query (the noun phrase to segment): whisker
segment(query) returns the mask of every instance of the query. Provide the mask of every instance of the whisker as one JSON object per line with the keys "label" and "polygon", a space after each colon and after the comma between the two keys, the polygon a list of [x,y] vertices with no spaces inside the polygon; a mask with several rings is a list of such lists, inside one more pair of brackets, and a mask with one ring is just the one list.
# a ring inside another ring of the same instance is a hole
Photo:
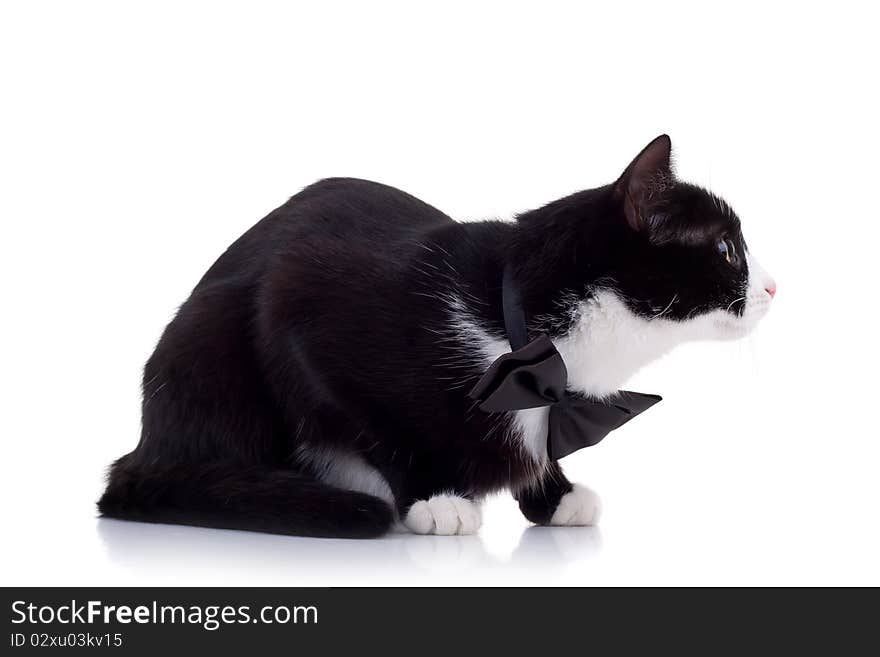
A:
{"label": "whisker", "polygon": [[677,293],[675,293],[673,297],[667,306],[659,313],[653,316],[652,319],[656,319],[661,317],[669,311],[674,303],[677,299]]}
{"label": "whisker", "polygon": [[729,304],[725,312],[729,312],[732,307],[732,306],[741,301],[742,301],[746,300],[747,296],[741,296]]}

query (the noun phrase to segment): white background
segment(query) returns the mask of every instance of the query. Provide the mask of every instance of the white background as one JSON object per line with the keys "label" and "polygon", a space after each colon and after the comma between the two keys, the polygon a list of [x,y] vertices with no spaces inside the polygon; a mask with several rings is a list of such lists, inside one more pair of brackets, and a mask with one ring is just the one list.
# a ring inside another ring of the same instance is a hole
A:
{"label": "white background", "polygon": [[[880,244],[877,204],[878,127],[876,22],[864,3],[731,5],[726,12],[702,3],[466,3],[321,3],[47,2],[5,2],[0,10],[0,152],[2,415],[2,584],[880,584],[878,504],[876,265]],[[662,131],[672,135],[679,173],[724,195],[740,213],[749,245],[780,285],[774,307],[752,338],[736,343],[687,345],[639,374],[629,387],[663,394],[666,401],[606,441],[563,461],[569,477],[598,489],[606,503],[600,529],[529,529],[510,498],[491,499],[478,537],[391,537],[370,542],[318,540],[96,520],[94,507],[107,463],[134,447],[139,434],[139,372],[163,328],[205,269],[243,231],[306,184],[329,175],[360,176],[399,186],[462,220],[511,215],[575,190],[611,182],[641,147]]]}

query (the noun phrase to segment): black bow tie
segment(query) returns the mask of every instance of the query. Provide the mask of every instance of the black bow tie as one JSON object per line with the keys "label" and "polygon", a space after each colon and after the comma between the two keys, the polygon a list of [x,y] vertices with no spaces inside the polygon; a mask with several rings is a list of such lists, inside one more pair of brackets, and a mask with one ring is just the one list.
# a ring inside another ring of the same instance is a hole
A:
{"label": "black bow tie", "polygon": [[548,336],[542,334],[529,342],[524,315],[509,265],[504,269],[502,294],[505,326],[512,351],[499,357],[490,367],[469,393],[469,397],[480,402],[479,408],[486,412],[503,412],[550,406],[546,452],[551,459],[559,459],[579,449],[597,444],[608,434],[661,400],[660,396],[620,390],[604,401],[593,400],[567,390],[567,372],[563,359]]}

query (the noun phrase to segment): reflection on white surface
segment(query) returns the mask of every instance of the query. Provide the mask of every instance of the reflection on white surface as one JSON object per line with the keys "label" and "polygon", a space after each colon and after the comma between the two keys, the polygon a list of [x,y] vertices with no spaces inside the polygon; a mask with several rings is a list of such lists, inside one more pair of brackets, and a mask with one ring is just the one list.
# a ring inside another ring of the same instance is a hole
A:
{"label": "reflection on white surface", "polygon": [[400,583],[467,584],[469,574],[478,574],[481,581],[503,584],[509,574],[521,581],[523,573],[530,573],[535,583],[554,579],[568,564],[590,559],[599,553],[602,544],[600,530],[590,527],[529,527],[522,532],[518,545],[509,557],[501,558],[488,552],[480,536],[421,536],[395,533],[375,540],[319,539],[165,525],[154,525],[99,518],[97,530],[110,560],[118,566],[145,576],[172,579],[183,576],[189,582],[201,575],[217,585],[241,579],[251,583],[287,585],[324,585]]}

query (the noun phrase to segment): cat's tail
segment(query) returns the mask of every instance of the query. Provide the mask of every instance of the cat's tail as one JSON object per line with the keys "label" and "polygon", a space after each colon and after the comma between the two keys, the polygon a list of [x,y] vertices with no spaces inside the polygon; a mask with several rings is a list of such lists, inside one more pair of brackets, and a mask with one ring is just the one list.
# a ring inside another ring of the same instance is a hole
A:
{"label": "cat's tail", "polygon": [[359,492],[337,489],[299,472],[259,466],[245,467],[226,462],[179,465],[171,467],[134,467],[128,454],[114,463],[110,470],[107,488],[97,504],[101,514],[108,517],[148,522],[179,524],[315,537],[364,538],[377,537],[389,530],[395,519],[391,505],[379,498]]}

